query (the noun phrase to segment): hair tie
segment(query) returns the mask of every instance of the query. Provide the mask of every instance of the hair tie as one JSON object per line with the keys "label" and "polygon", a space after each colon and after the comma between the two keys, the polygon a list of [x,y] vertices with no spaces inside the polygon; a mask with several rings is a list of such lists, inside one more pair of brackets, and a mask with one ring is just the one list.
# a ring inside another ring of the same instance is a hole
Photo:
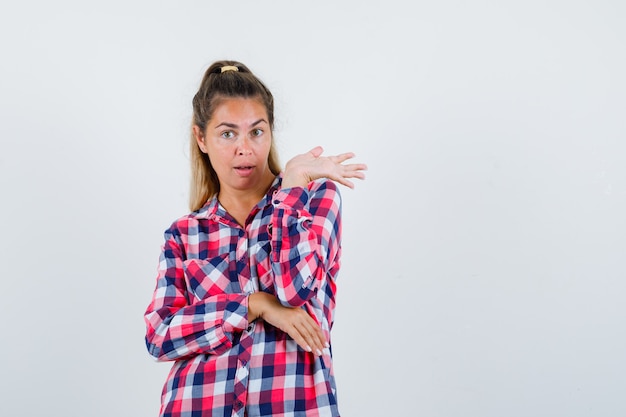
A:
{"label": "hair tie", "polygon": [[238,72],[239,70],[240,69],[236,66],[222,66],[221,69],[221,73],[223,73],[227,71],[234,71]]}

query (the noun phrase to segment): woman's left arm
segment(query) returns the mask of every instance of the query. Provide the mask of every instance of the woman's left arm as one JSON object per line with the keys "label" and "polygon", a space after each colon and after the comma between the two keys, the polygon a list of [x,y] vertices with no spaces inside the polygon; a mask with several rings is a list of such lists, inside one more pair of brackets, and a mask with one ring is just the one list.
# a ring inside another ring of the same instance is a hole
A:
{"label": "woman's left arm", "polygon": [[322,156],[323,148],[318,146],[303,154],[298,155],[287,162],[282,181],[282,188],[273,197],[274,211],[272,221],[272,267],[275,277],[276,295],[282,304],[288,306],[302,306],[313,297],[325,281],[330,284],[323,289],[332,293],[327,296],[334,297],[335,287],[334,278],[339,268],[341,229],[341,200],[337,184],[353,188],[352,178],[363,179],[367,165],[360,163],[345,164],[356,155],[351,152],[330,156]]}
{"label": "woman's left arm", "polygon": [[332,181],[324,179],[308,183],[308,187],[293,187],[279,190],[273,197],[274,210],[272,220],[272,250],[271,257],[277,298],[283,305],[297,307],[302,306],[316,294],[317,290],[327,283],[333,292],[335,287],[334,278],[339,270],[341,247],[341,198],[337,185]]}

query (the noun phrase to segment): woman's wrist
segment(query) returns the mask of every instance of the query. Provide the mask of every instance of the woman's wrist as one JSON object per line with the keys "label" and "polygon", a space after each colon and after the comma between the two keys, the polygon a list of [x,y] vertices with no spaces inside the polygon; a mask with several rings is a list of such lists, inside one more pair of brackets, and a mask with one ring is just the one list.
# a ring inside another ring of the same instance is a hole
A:
{"label": "woman's wrist", "polygon": [[302,187],[306,187],[310,181],[307,176],[298,174],[287,171],[283,173],[283,176],[281,186],[283,188]]}
{"label": "woman's wrist", "polygon": [[269,294],[264,292],[256,292],[248,295],[248,321],[251,322],[255,321],[257,319],[262,317],[268,304],[268,298],[273,296]]}

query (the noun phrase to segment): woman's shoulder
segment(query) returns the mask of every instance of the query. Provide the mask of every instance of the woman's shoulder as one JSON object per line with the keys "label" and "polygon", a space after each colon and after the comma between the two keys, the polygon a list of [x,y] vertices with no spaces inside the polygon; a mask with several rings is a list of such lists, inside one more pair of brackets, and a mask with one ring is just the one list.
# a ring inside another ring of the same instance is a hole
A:
{"label": "woman's shoulder", "polygon": [[183,215],[175,219],[170,225],[166,232],[175,235],[188,235],[197,233],[199,224],[203,219],[207,219],[210,217],[211,205],[212,204],[208,203],[199,209]]}

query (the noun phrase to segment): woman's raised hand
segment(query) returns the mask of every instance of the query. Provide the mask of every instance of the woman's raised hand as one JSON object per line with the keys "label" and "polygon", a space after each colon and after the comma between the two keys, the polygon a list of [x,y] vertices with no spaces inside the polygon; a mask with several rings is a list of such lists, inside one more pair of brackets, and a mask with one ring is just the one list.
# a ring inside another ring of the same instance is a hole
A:
{"label": "woman's raised hand", "polygon": [[287,188],[297,186],[305,187],[311,181],[321,178],[327,178],[350,188],[354,188],[354,184],[348,178],[353,178],[364,179],[365,175],[363,171],[367,170],[367,166],[361,163],[351,164],[342,164],[346,161],[354,157],[354,153],[350,152],[332,156],[322,156],[323,148],[318,146],[306,153],[296,156],[287,162],[285,169],[283,173],[282,187]]}

